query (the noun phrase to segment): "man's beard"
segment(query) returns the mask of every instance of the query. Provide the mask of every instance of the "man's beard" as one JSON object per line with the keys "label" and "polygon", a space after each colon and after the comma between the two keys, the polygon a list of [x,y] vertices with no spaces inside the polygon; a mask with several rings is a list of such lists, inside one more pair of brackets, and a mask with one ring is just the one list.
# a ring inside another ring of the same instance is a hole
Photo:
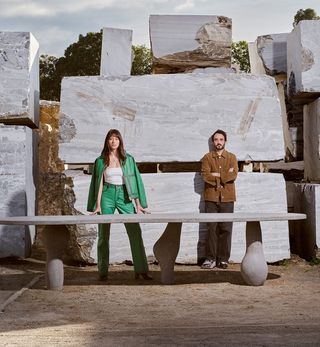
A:
{"label": "man's beard", "polygon": [[225,147],[225,145],[216,145],[218,146],[214,146],[216,150],[223,150]]}

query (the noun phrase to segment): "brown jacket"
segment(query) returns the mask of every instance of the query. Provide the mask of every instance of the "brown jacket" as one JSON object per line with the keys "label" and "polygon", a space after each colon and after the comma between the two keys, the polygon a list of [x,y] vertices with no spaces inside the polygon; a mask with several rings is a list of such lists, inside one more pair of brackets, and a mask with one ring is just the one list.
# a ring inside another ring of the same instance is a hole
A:
{"label": "brown jacket", "polygon": [[[221,202],[231,202],[236,201],[235,186],[234,182],[237,176],[238,172],[238,166],[236,156],[233,154],[224,150],[220,157],[218,155],[216,151],[208,152],[202,159],[202,163],[201,170],[203,179],[205,182],[204,199],[208,201]],[[220,177],[211,176],[213,172],[220,173]],[[233,168],[232,172],[228,171]]]}

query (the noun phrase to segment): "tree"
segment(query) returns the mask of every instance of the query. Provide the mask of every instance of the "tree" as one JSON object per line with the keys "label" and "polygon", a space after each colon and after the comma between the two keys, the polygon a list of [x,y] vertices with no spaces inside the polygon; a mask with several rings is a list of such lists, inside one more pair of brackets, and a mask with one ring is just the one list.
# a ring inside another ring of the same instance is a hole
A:
{"label": "tree", "polygon": [[[78,41],[68,46],[64,53],[63,57],[57,58],[52,56],[44,55],[40,56],[40,99],[53,100],[59,101],[60,97],[61,81],[64,76],[92,76],[100,74],[100,67],[102,40],[102,31],[95,33],[88,33],[84,36],[80,34]],[[132,66],[132,75],[151,74],[151,50],[144,46],[133,46],[133,51],[135,56]]]}
{"label": "tree", "polygon": [[59,59],[53,56],[45,55],[40,55],[40,67],[39,65],[40,72],[40,98],[47,100],[58,100],[56,96],[56,86],[57,82],[56,77],[56,64]]}
{"label": "tree", "polygon": [[303,9],[299,9],[295,15],[294,18],[293,26],[295,26],[302,20],[309,20],[320,19],[315,10],[311,8],[308,8],[304,10]]}
{"label": "tree", "polygon": [[234,63],[239,64],[240,68],[241,71],[246,72],[250,72],[250,65],[249,58],[248,43],[245,41],[239,41],[237,42],[233,42],[231,48],[231,61],[234,65]]}
{"label": "tree", "polygon": [[136,46],[133,46],[134,60],[133,59],[131,74],[134,75],[138,75],[151,74],[152,69],[152,65],[151,50],[144,45],[140,45]]}

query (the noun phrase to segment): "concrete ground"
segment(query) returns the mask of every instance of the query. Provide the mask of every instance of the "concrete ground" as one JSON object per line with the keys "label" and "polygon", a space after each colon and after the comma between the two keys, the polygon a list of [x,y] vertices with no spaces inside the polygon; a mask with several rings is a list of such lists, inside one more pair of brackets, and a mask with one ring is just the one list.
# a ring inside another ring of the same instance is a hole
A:
{"label": "concrete ground", "polygon": [[97,268],[92,266],[83,268],[65,266],[65,288],[61,291],[50,291],[45,289],[44,263],[32,259],[22,260],[4,259],[0,260],[0,346],[179,346],[320,346],[320,265],[312,266],[299,258],[294,257],[280,265],[269,265],[268,279],[264,286],[252,287],[245,285],[241,277],[239,264],[232,264],[228,270],[202,270],[196,265],[176,265],[176,284],[171,286],[160,285],[160,271],[157,265],[150,265],[153,281],[134,280],[132,266],[120,265],[110,267],[109,281],[105,284],[97,280]]}

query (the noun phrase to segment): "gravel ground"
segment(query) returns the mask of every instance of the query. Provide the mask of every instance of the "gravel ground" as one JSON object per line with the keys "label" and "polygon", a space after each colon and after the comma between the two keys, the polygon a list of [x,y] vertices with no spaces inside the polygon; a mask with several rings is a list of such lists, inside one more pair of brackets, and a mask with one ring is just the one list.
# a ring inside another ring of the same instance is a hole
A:
{"label": "gravel ground", "polygon": [[[312,266],[299,258],[294,257],[280,265],[269,265],[268,281],[261,287],[246,286],[241,277],[239,264],[231,264],[228,270],[202,270],[196,265],[176,265],[176,285],[160,285],[160,271],[157,265],[150,265],[153,281],[134,280],[133,267],[124,264],[111,266],[108,283],[99,282],[96,267],[92,266],[84,268],[65,266],[65,285],[62,291],[46,291],[44,273],[45,263],[30,259],[24,260],[0,259],[0,304],[2,308],[0,315],[0,346],[320,346],[320,265]],[[32,280],[37,281],[28,288]]]}

